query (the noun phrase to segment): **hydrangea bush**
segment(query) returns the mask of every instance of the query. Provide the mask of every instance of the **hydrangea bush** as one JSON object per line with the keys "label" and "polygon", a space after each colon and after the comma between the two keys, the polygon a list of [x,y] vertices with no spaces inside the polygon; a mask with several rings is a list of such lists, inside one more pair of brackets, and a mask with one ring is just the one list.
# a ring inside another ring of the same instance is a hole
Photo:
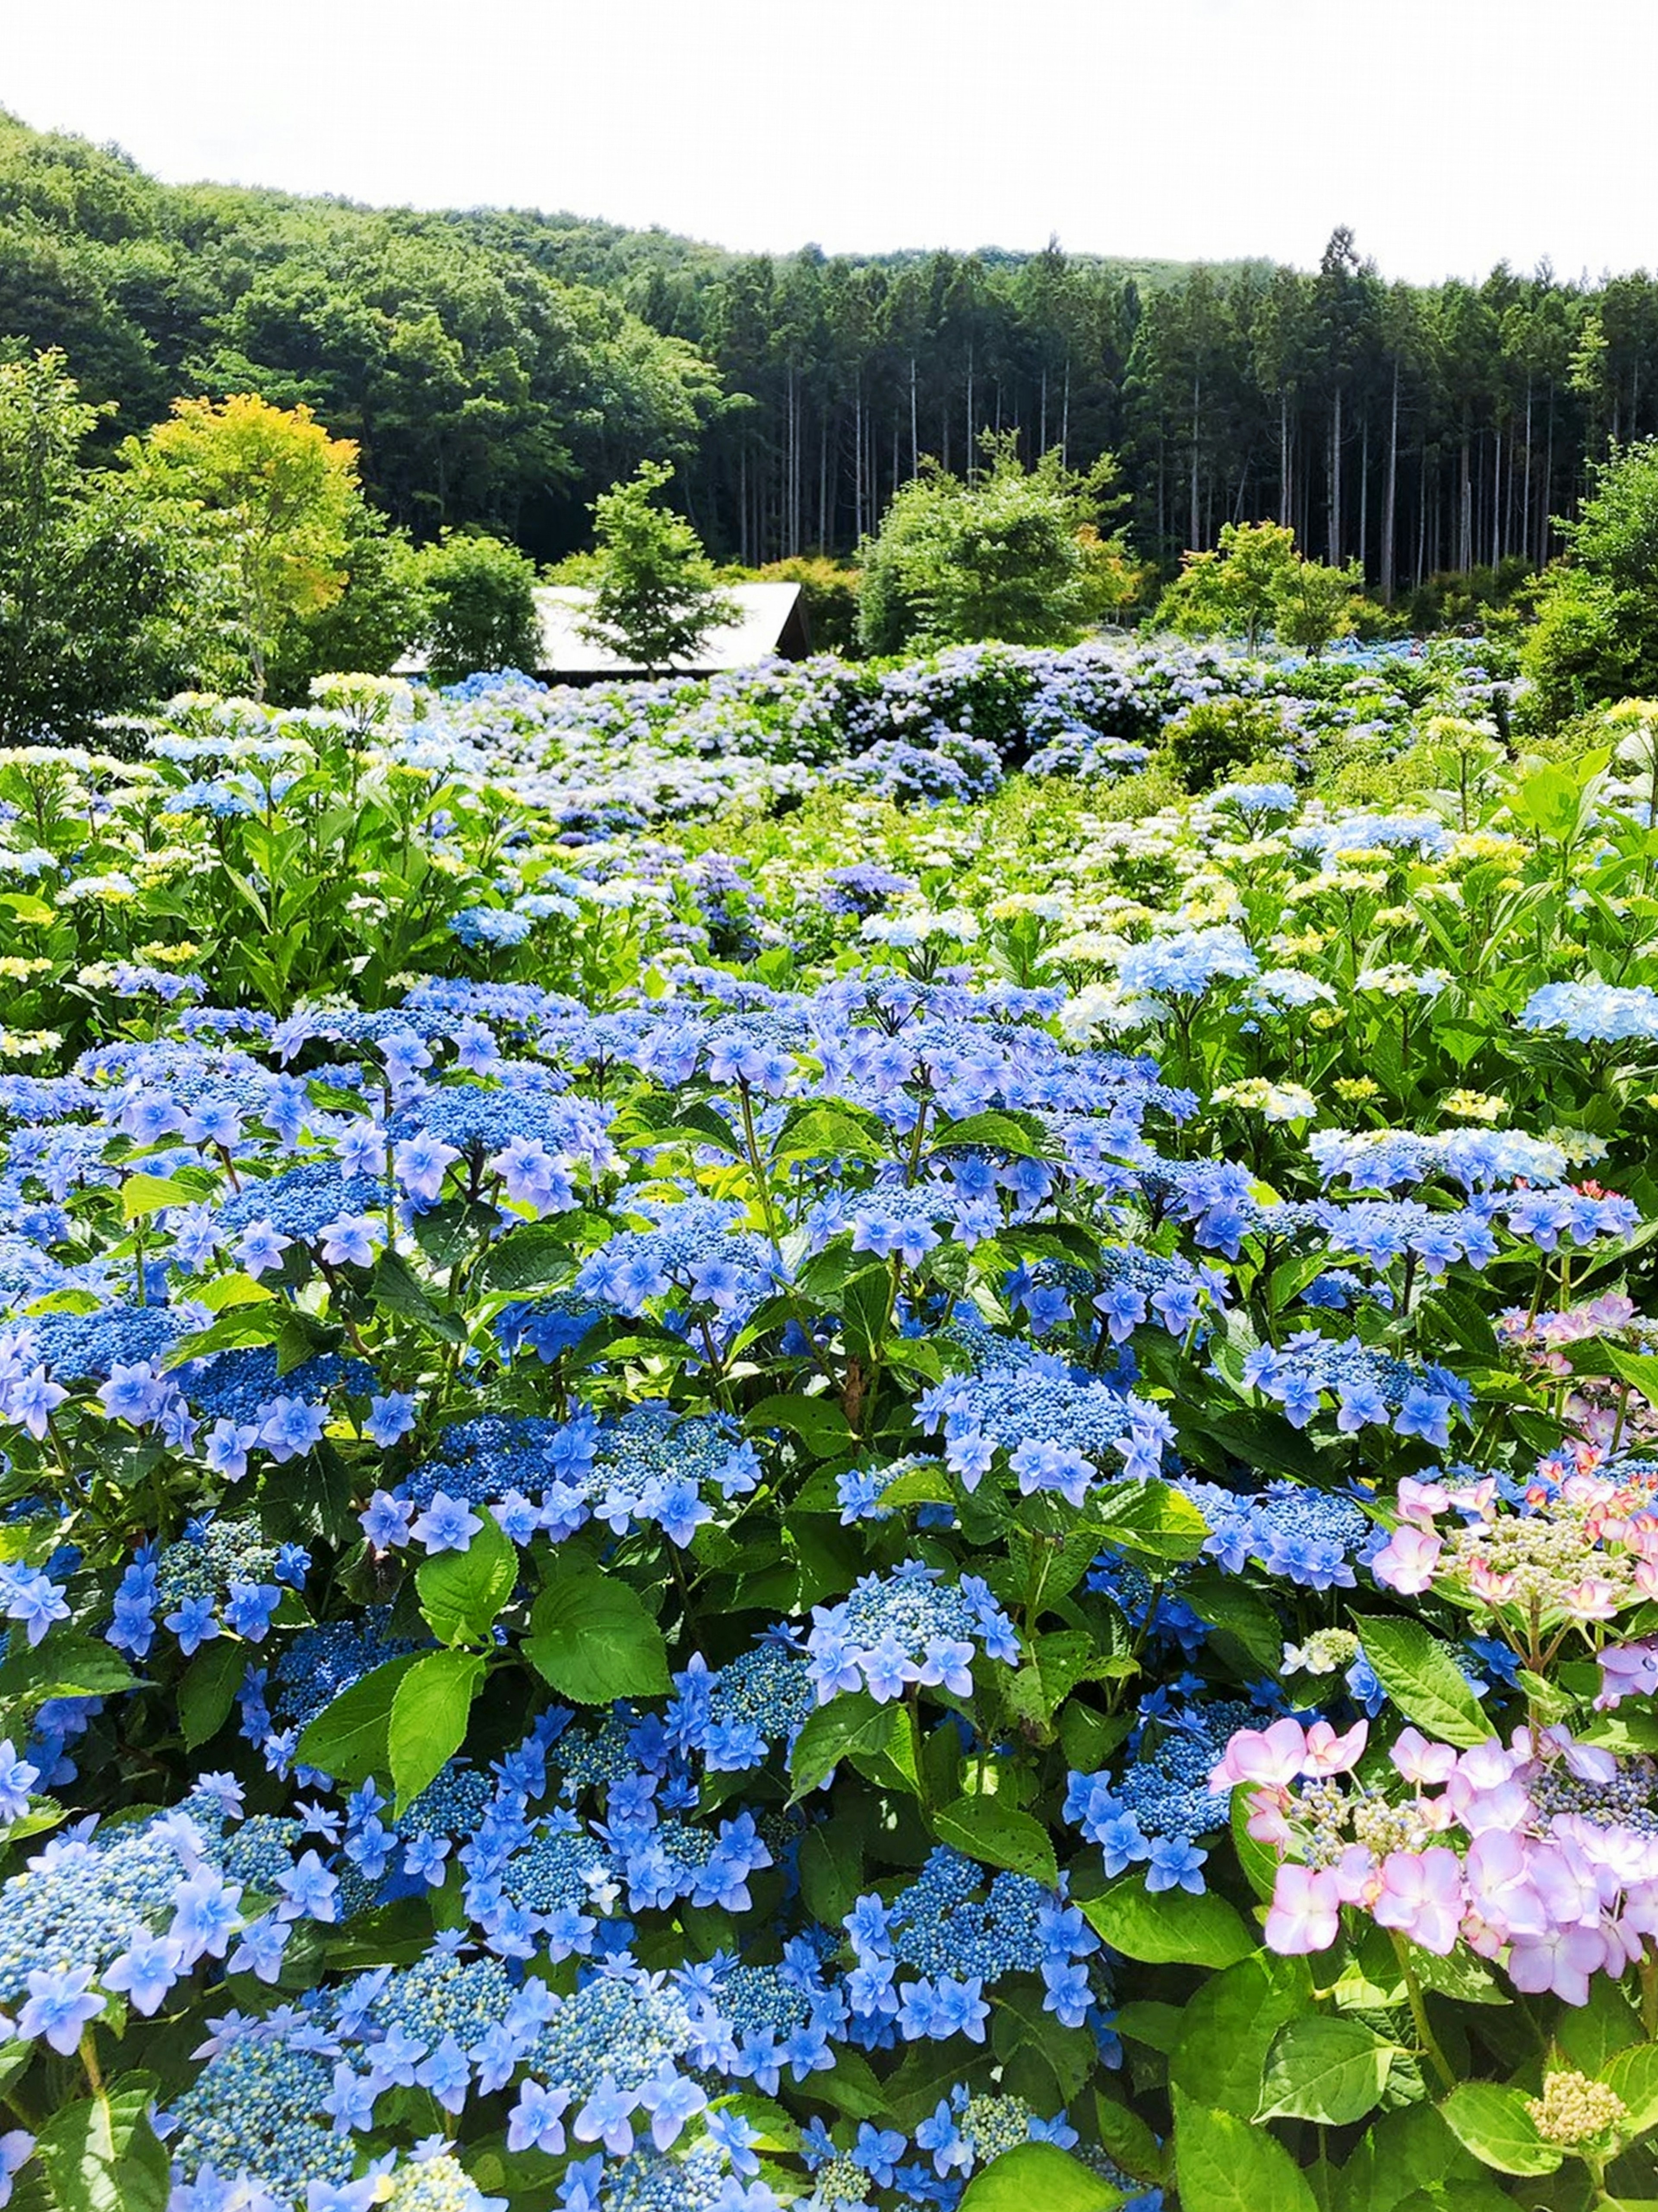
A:
{"label": "hydrangea bush", "polygon": [[1307,734],[1411,748],[1422,715],[1485,711],[1473,666],[1322,668],[1098,647],[562,695],[494,679],[432,700],[353,679],[297,717],[195,700],[96,757],[40,749],[0,757],[0,933],[14,997],[0,1045],[0,2199],[46,2212],[1317,2212],[1638,2206],[1658,2185],[1658,1350],[1650,1302],[1658,963],[1645,801],[1605,753],[1344,810],[1297,763],[1133,816],[1112,805],[1185,708],[1215,696],[1278,699]]}

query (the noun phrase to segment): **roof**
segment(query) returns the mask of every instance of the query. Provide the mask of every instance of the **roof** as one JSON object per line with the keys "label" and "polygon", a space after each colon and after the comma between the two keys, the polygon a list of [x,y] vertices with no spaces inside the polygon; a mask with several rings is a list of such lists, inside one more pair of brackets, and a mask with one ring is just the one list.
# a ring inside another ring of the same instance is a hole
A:
{"label": "roof", "polygon": [[[674,664],[671,673],[698,676],[749,667],[772,657],[804,658],[809,648],[800,586],[791,581],[744,582],[722,587],[738,606],[737,620],[711,629],[693,659]],[[582,635],[579,625],[595,596],[587,590],[567,586],[543,586],[535,590],[542,636],[541,652],[532,674],[555,681],[584,682],[643,677],[644,667]],[[414,675],[424,672],[425,655],[410,653],[398,665],[397,674]]]}
{"label": "roof", "polygon": [[[739,609],[737,620],[710,629],[693,659],[674,665],[674,672],[701,675],[747,667],[781,653],[791,658],[805,652],[799,585],[789,582],[747,582],[725,587]],[[582,635],[578,625],[592,603],[592,592],[573,586],[543,586],[535,592],[542,624],[543,660],[538,672],[559,676],[621,678],[645,675],[642,666]],[[798,647],[788,634],[793,627],[801,629]]]}

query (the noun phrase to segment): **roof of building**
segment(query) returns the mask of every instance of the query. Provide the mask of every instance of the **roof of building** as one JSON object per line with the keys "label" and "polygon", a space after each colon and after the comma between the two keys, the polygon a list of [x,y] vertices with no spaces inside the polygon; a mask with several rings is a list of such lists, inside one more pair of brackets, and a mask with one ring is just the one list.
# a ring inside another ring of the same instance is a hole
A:
{"label": "roof of building", "polygon": [[[738,607],[737,619],[710,629],[694,657],[674,664],[671,673],[701,676],[748,667],[772,657],[802,658],[809,649],[800,587],[792,581],[744,582],[724,587]],[[641,677],[647,672],[635,661],[585,637],[579,626],[594,595],[574,586],[543,586],[535,590],[543,644],[534,674],[555,681],[586,682]],[[410,653],[399,664],[396,673],[414,676],[424,672],[425,655]]]}

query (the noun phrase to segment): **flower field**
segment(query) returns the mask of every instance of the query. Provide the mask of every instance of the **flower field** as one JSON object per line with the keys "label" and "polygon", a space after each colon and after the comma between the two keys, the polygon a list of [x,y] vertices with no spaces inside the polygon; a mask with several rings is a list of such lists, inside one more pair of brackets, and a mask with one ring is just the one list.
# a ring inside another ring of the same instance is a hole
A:
{"label": "flower field", "polygon": [[304,713],[191,698],[87,751],[0,753],[1,1814],[10,1824],[0,1926],[0,2199],[46,2212],[544,2212],[1464,2211],[1649,2205],[1658,2180],[1658,708],[1617,708],[1586,751],[1513,738],[1504,674],[1455,641],[1302,662],[1118,644],[554,693],[508,676],[421,697],[380,678],[331,678]]}

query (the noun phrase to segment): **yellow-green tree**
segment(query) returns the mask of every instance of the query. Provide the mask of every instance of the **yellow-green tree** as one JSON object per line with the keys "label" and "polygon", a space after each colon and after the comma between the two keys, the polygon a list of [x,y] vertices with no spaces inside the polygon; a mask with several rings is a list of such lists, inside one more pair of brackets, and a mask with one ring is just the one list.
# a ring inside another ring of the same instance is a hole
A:
{"label": "yellow-green tree", "polygon": [[221,585],[224,624],[253,696],[264,697],[273,652],[287,626],[334,605],[345,589],[351,523],[361,504],[355,443],[331,437],[306,404],[283,410],[253,394],[235,394],[220,402],[203,398],[178,399],[169,419],[124,446],[123,455],[144,493],[161,504],[198,540]]}

